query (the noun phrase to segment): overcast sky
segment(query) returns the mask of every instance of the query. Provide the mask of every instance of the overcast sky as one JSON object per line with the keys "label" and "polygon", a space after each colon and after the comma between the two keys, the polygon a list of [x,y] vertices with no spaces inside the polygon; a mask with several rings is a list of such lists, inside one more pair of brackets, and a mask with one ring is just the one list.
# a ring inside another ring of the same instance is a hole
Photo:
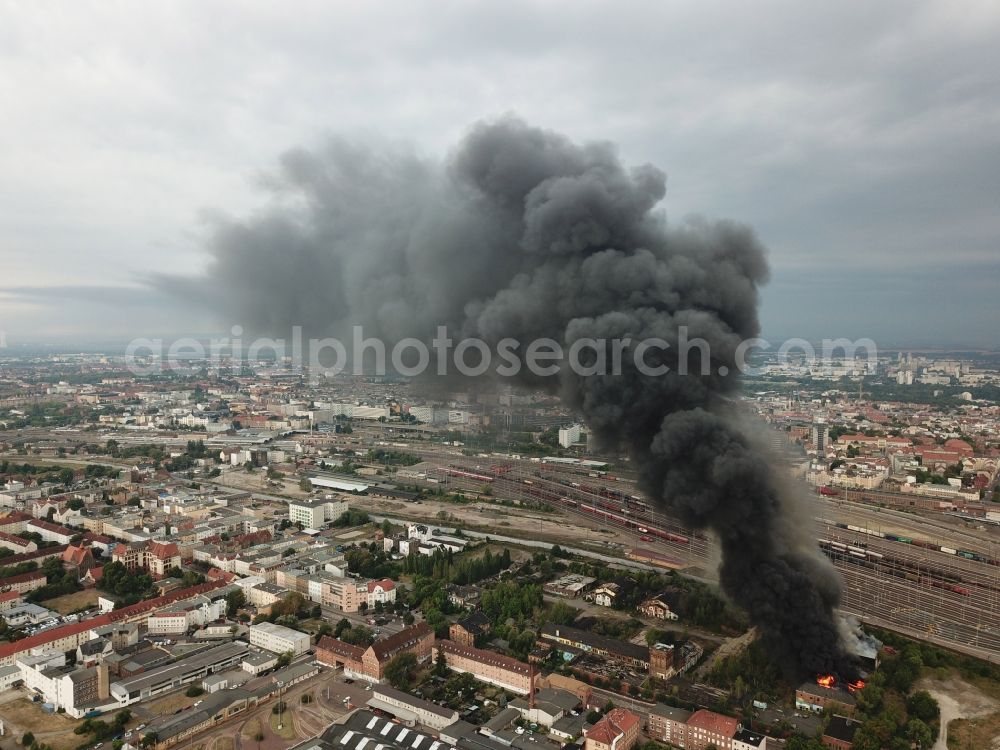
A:
{"label": "overcast sky", "polygon": [[748,222],[770,250],[772,282],[764,291],[763,325],[767,336],[871,336],[881,343],[1000,345],[1000,6],[995,2],[621,2],[288,2],[50,3],[0,1],[0,328],[11,342],[77,335],[108,337],[216,330],[219,324],[161,297],[141,282],[149,272],[195,273],[205,266],[206,216],[245,215],[261,203],[260,179],[291,146],[314,146],[328,134],[405,140],[427,156],[443,156],[476,120],[511,113],[579,140],[611,140],[629,163],[652,162],[668,172],[667,215],[678,220],[691,212]]}

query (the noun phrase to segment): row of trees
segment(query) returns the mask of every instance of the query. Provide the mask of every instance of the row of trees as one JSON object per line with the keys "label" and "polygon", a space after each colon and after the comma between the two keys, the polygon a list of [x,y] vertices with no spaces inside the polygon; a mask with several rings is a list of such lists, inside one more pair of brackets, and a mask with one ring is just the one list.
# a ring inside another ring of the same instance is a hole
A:
{"label": "row of trees", "polygon": [[452,551],[439,549],[429,556],[420,554],[414,550],[404,559],[403,572],[408,574],[426,576],[460,585],[472,584],[490,577],[510,567],[512,561],[509,549],[505,548],[501,554],[495,556],[489,549],[480,557],[460,556],[457,561]]}

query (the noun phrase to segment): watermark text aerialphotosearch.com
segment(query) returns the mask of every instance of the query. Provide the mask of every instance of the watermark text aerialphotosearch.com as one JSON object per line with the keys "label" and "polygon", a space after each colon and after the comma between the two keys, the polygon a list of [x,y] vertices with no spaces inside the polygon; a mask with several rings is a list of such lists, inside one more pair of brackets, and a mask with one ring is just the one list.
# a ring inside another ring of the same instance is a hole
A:
{"label": "watermark text aerialphotosearch.com", "polygon": [[728,376],[749,371],[748,356],[752,351],[773,353],[780,361],[795,357],[824,361],[860,359],[873,367],[877,360],[877,347],[873,339],[823,339],[818,346],[802,338],[784,340],[777,348],[764,338],[749,338],[715,351],[706,339],[691,335],[686,326],[679,326],[676,342],[657,338],[580,338],[564,344],[551,338],[537,338],[526,342],[506,337],[492,343],[475,337],[451,338],[443,325],[429,342],[412,337],[390,342],[365,335],[363,326],[354,326],[349,342],[336,338],[304,338],[301,327],[293,327],[290,339],[267,337],[243,340],[243,327],[236,325],[231,328],[231,336],[205,341],[193,338],[136,338],[127,345],[126,367],[137,376],[166,371],[184,373],[202,366],[225,368],[236,362],[254,364],[277,361],[316,378],[348,373],[355,375],[445,376],[455,374],[473,378],[490,373],[500,377],[518,377],[526,372],[537,377],[552,377],[567,369],[580,377],[614,375],[633,370],[649,378],[667,375]]}

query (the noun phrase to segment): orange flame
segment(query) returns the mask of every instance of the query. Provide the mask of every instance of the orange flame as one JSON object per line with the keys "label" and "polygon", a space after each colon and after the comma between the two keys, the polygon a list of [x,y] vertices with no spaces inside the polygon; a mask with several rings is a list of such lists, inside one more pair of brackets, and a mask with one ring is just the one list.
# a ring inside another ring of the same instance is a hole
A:
{"label": "orange flame", "polygon": [[833,688],[836,682],[836,678],[832,675],[821,675],[816,678],[817,684],[827,688]]}
{"label": "orange flame", "polygon": [[865,687],[865,681],[861,679],[857,679],[857,680],[853,682],[849,682],[847,686],[850,691],[853,692],[859,691]]}

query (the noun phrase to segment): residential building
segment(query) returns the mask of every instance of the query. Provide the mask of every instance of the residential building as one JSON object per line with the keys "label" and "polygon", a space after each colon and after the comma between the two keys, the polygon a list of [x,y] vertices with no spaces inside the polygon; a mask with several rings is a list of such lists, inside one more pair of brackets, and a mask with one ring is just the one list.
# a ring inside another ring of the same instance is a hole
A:
{"label": "residential building", "polygon": [[685,750],[703,750],[710,745],[714,745],[718,750],[733,750],[733,738],[740,727],[737,719],[719,714],[705,709],[701,709],[692,713],[687,722],[687,734]]}
{"label": "residential building", "polygon": [[459,644],[472,647],[476,647],[476,639],[487,634],[491,631],[491,622],[482,612],[477,611],[449,626],[449,639]]}
{"label": "residential building", "polygon": [[44,541],[53,542],[59,545],[66,545],[70,543],[73,537],[80,533],[67,527],[47,521],[38,519],[27,521],[25,527],[25,531],[38,533]]}
{"label": "residential building", "polygon": [[187,614],[183,611],[178,612],[174,611],[162,611],[149,614],[147,622],[148,632],[155,635],[174,634],[182,634],[187,632],[188,628],[188,619]]}
{"label": "residential building", "polygon": [[434,631],[424,622],[420,622],[403,629],[396,633],[376,641],[366,649],[326,636],[322,637],[317,644],[315,652],[316,660],[329,666],[342,667],[346,675],[380,683],[384,676],[384,670],[389,661],[399,653],[410,652],[416,656],[419,662],[427,661],[431,656],[432,647],[434,643]]}
{"label": "residential building", "polygon": [[5,548],[16,554],[37,551],[38,548],[35,542],[9,533],[0,531],[0,548]]}
{"label": "residential building", "polygon": [[11,591],[21,594],[26,594],[36,589],[46,585],[46,577],[44,573],[39,570],[4,578],[0,578],[0,591],[5,592]]}
{"label": "residential building", "polygon": [[16,665],[11,665],[7,666],[0,666],[0,692],[10,689],[16,683],[21,681],[21,669]]}
{"label": "residential building", "polygon": [[23,602],[23,595],[17,591],[11,590],[0,591],[0,615],[14,608],[21,606]]}
{"label": "residential building", "polygon": [[641,719],[637,714],[622,708],[614,708],[602,717],[603,718],[585,732],[585,750],[631,750],[635,745],[638,739],[641,726]]}
{"label": "residential building", "polygon": [[104,626],[115,624],[123,625],[127,623],[145,621],[150,612],[196,596],[209,594],[225,585],[220,582],[209,582],[203,584],[173,591],[163,596],[142,601],[132,605],[97,615],[85,620],[66,624],[46,630],[11,643],[0,643],[0,666],[14,664],[19,656],[40,649],[64,652],[74,650],[82,643],[91,639],[91,630],[98,630]]}
{"label": "residential building", "polygon": [[290,500],[288,507],[288,518],[293,523],[301,523],[304,528],[315,529],[321,529],[329,522],[336,520],[348,510],[348,503],[344,501],[338,501],[323,499],[312,499],[308,500]]}
{"label": "residential building", "polygon": [[746,728],[740,728],[733,737],[732,750],[765,750],[767,743],[767,736],[750,730]]}
{"label": "residential building", "polygon": [[685,748],[688,730],[687,722],[691,715],[690,711],[659,703],[650,709],[647,718],[647,732],[651,738],[664,743],[681,748]]}
{"label": "residential building", "polygon": [[534,668],[528,664],[492,651],[467,646],[448,640],[435,642],[433,657],[436,661],[439,653],[443,653],[447,667],[453,671],[470,673],[477,679],[520,694],[528,695],[533,692],[535,675]]}
{"label": "residential building", "polygon": [[578,423],[566,427],[560,428],[558,432],[558,441],[560,446],[564,448],[569,448],[575,444],[580,442],[581,432],[581,427]]}

